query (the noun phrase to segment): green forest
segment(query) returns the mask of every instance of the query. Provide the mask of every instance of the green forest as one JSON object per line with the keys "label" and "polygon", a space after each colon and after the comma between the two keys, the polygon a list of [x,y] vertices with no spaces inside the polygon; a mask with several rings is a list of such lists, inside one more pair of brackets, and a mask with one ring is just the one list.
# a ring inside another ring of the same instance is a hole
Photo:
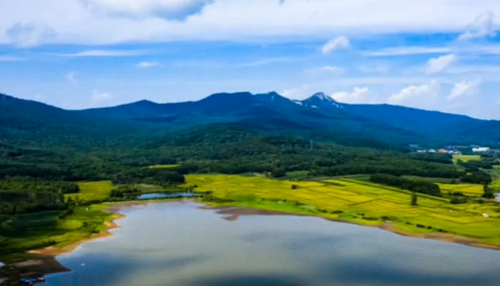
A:
{"label": "green forest", "polygon": [[[134,147],[128,146],[111,150],[95,146],[92,152],[69,150],[63,147],[50,149],[20,148],[4,144],[2,150],[2,167],[0,189],[2,215],[45,210],[60,210],[68,207],[63,198],[64,194],[80,192],[75,182],[111,180],[115,186],[143,183],[165,186],[185,183],[185,174],[206,173],[239,174],[252,173],[263,173],[275,178],[285,177],[287,173],[297,171],[307,171],[310,177],[355,175],[356,174],[384,174],[388,176],[374,176],[373,181],[391,177],[390,185],[400,186],[406,180],[394,178],[405,175],[455,179],[467,183],[489,184],[492,180],[489,174],[476,165],[488,163],[458,163],[465,167],[460,171],[454,164],[450,154],[417,155],[400,148],[387,148],[353,147],[324,142],[318,143],[295,137],[260,133],[243,128],[216,125],[178,132],[171,135],[144,141],[137,141]],[[416,192],[435,194],[425,183],[418,183],[416,189],[427,189]],[[150,168],[152,165],[175,164],[177,168]]]}

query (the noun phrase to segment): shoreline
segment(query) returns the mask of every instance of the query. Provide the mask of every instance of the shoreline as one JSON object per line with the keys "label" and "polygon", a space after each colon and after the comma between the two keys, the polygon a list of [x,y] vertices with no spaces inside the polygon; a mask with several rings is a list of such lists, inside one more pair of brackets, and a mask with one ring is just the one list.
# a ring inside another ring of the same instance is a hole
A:
{"label": "shoreline", "polygon": [[417,233],[407,232],[395,229],[393,222],[385,222],[380,225],[375,225],[363,224],[358,222],[327,217],[319,215],[287,212],[276,210],[277,211],[255,207],[242,207],[235,205],[230,206],[230,205],[217,206],[216,204],[206,203],[199,209],[206,209],[217,210],[217,213],[223,215],[228,215],[222,218],[231,221],[236,221],[240,216],[259,215],[280,215],[303,216],[314,217],[324,219],[330,221],[355,225],[366,227],[373,227],[399,235],[407,237],[426,239],[430,239],[438,241],[459,244],[471,247],[494,250],[500,250],[500,245],[486,244],[477,239],[446,233]]}
{"label": "shoreline", "polygon": [[[500,250],[500,246],[484,243],[476,239],[445,233],[415,233],[398,230],[393,227],[394,223],[390,222],[386,222],[380,225],[372,225],[346,220],[331,218],[319,215],[288,212],[277,210],[272,210],[255,207],[245,207],[234,205],[219,206],[209,203],[197,201],[199,200],[187,199],[193,201],[202,204],[198,209],[217,210],[217,214],[223,215],[222,219],[230,221],[234,221],[238,220],[240,216],[261,215],[279,215],[316,217],[335,222],[345,223],[367,227],[373,227],[399,235],[409,237],[425,239],[431,239],[439,241],[460,244],[479,248],[495,250]],[[61,248],[51,247],[27,251],[30,254],[47,255],[55,257],[59,255],[70,253],[76,250],[82,244],[100,239],[115,236],[110,230],[122,227],[115,222],[128,217],[119,211],[144,207],[149,203],[162,203],[176,201],[180,200],[151,200],[147,201],[132,201],[113,203],[108,206],[106,210],[112,213],[113,217],[106,223],[106,229],[99,233],[75,242]],[[186,199],[179,199],[184,202]]]}
{"label": "shoreline", "polygon": [[122,214],[113,212],[113,218],[106,222],[106,229],[99,233],[93,235],[87,238],[84,238],[68,245],[59,248],[53,246],[45,248],[32,250],[26,252],[30,254],[43,255],[53,256],[55,257],[64,254],[70,253],[77,249],[81,245],[88,242],[114,236],[114,233],[109,231],[113,229],[122,228],[115,221],[120,220],[126,218],[126,216]]}
{"label": "shoreline", "polygon": [[[482,242],[476,239],[445,233],[415,233],[407,232],[395,229],[393,222],[386,222],[379,225],[371,225],[358,222],[326,217],[320,215],[288,212],[263,208],[233,205],[219,205],[207,202],[200,202],[195,199],[189,199],[187,200],[201,205],[196,209],[213,210],[223,218],[228,221],[237,221],[241,216],[264,215],[306,216],[319,218],[334,222],[345,223],[361,226],[378,228],[398,235],[415,238],[426,239],[430,239],[443,242],[459,244],[471,247],[494,250],[500,250],[500,246],[488,244]],[[65,272],[64,267],[56,271],[50,267],[50,263],[44,262],[46,260],[53,260],[57,262],[57,256],[70,253],[78,249],[82,244],[100,239],[115,236],[110,230],[120,228],[116,221],[127,218],[128,217],[119,211],[145,207],[150,203],[163,203],[175,201],[186,201],[186,199],[178,200],[153,200],[145,202],[132,201],[113,203],[108,205],[106,210],[112,213],[111,218],[105,222],[106,228],[99,233],[74,242],[62,247],[50,247],[33,250],[18,254],[27,257],[26,261],[14,263],[9,265],[12,268],[18,270],[15,276],[0,277],[0,286],[11,281],[8,280],[23,273],[23,268],[29,269],[32,265],[40,266],[47,263],[47,267],[41,276],[54,273]]]}
{"label": "shoreline", "polygon": [[495,250],[500,250],[500,246],[496,245],[488,244],[484,243],[479,240],[462,236],[452,234],[442,233],[414,233],[397,230],[393,228],[393,223],[385,223],[377,228],[387,231],[403,236],[417,238],[426,239],[430,239],[438,241],[459,244],[471,247],[486,249]]}
{"label": "shoreline", "polygon": [[112,214],[112,218],[105,222],[106,228],[102,231],[89,237],[81,239],[62,247],[52,246],[40,249],[30,250],[24,253],[31,254],[49,256],[57,257],[57,256],[70,253],[76,250],[81,245],[87,242],[93,241],[109,237],[113,237],[115,235],[109,230],[121,228],[115,221],[125,219],[127,216],[119,212],[121,211],[140,208],[145,206],[150,203],[157,203],[175,201],[179,201],[174,199],[162,200],[154,199],[156,200],[133,201],[129,201],[106,203],[106,210]]}

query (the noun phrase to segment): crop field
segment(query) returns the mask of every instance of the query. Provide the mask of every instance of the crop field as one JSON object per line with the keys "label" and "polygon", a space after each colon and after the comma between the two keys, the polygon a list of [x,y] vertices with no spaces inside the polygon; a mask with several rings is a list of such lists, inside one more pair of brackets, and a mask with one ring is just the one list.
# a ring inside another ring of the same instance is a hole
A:
{"label": "crop field", "polygon": [[67,194],[66,196],[67,198],[71,197],[73,200],[77,199],[84,201],[101,201],[109,197],[111,191],[114,187],[111,181],[99,181],[95,182],[84,182],[78,183],[81,192],[74,194]]}
{"label": "crop field", "polygon": [[453,162],[456,164],[458,160],[465,161],[463,162],[474,161],[479,161],[481,160],[481,156],[479,155],[453,155]]}
{"label": "crop field", "polygon": [[464,195],[472,197],[480,197],[484,194],[484,189],[482,185],[472,184],[438,184],[440,188],[443,193],[452,192],[462,192]]}
{"label": "crop field", "polygon": [[180,166],[175,164],[170,164],[168,165],[157,165],[149,166],[149,168],[158,169],[176,169]]}
{"label": "crop field", "polygon": [[[318,215],[328,218],[344,220],[369,225],[380,225],[387,221],[395,222],[395,228],[416,233],[429,232],[439,232],[448,233],[475,238],[488,243],[500,244],[500,209],[500,205],[489,203],[482,204],[474,203],[459,205],[451,205],[448,199],[418,194],[418,206],[410,206],[411,193],[397,188],[378,185],[370,182],[360,181],[353,178],[343,178],[325,179],[321,181],[303,181],[295,182],[280,180],[274,180],[262,177],[251,177],[220,175],[188,175],[186,186],[198,185],[194,192],[204,192],[211,191],[214,198],[221,200],[230,200],[223,204],[244,206],[290,212]],[[444,185],[448,187],[463,187],[462,192],[475,195],[482,192],[482,186],[470,185]],[[482,217],[486,212],[490,217]]]}

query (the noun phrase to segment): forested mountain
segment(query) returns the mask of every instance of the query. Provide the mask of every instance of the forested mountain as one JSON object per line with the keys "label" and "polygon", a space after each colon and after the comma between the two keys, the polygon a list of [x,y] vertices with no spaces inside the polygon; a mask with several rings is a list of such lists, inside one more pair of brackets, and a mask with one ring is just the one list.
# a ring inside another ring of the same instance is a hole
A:
{"label": "forested mountain", "polygon": [[127,147],[133,142],[125,139],[139,137],[152,132],[161,132],[169,126],[156,127],[131,121],[109,118],[105,120],[99,117],[86,115],[76,111],[65,110],[38,102],[20,99],[10,96],[0,94],[0,140],[4,143],[14,146],[39,147],[51,149],[58,148],[67,148],[80,150],[85,149],[89,150],[97,148],[115,148],[121,146]]}
{"label": "forested mountain", "polygon": [[293,101],[274,92],[259,94],[252,94],[248,92],[237,93],[216,93],[198,101],[161,104],[145,100],[112,107],[73,111],[65,110],[34,101],[23,100],[1,94],[0,109],[0,134],[3,142],[13,145],[41,147],[59,146],[83,149],[128,147],[140,141],[148,141],[166,134],[199,126],[214,124],[223,124],[229,126],[238,126],[261,132],[299,137],[314,140],[354,146],[403,146],[414,143],[423,145],[466,144],[483,144],[494,145],[500,142],[500,121],[488,121],[475,119],[470,117],[389,105],[358,105],[344,104],[337,102],[323,93],[317,93],[302,101]]}
{"label": "forested mountain", "polygon": [[451,114],[435,111],[430,111],[406,107],[383,104],[377,105],[358,104],[356,105],[344,105],[347,112],[359,115],[370,119],[384,122],[401,129],[412,130],[416,133],[441,140],[448,138],[448,143],[493,144],[498,144],[500,141],[500,121],[491,120],[481,120],[462,115]]}

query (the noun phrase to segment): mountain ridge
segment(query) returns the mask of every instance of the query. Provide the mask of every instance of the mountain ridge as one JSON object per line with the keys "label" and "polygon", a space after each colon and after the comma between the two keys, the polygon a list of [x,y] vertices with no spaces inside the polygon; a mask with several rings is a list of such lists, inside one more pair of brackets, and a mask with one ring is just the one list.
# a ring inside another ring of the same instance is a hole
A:
{"label": "mountain ridge", "polygon": [[[181,129],[210,124],[224,124],[242,126],[256,130],[286,134],[302,137],[309,137],[313,134],[338,134],[332,137],[346,136],[353,139],[382,141],[394,145],[417,143],[426,145],[437,144],[498,144],[500,140],[500,121],[476,119],[469,116],[386,104],[347,104],[338,102],[324,93],[318,92],[301,101],[293,100],[272,91],[265,93],[238,92],[234,93],[221,92],[212,94],[200,100],[174,103],[159,103],[148,100],[142,100],[115,106],[77,110],[66,110],[36,101],[25,100],[2,94],[0,102],[0,122],[6,123],[0,130],[16,131],[27,121],[40,123],[52,118],[48,125],[60,126],[64,125],[64,129],[71,129],[70,125],[90,125],[94,128],[100,125],[105,129],[108,124],[112,123],[120,129],[129,125],[149,129],[153,132],[169,132]],[[32,114],[25,113],[28,108]],[[72,119],[65,121],[64,116]],[[6,110],[8,105],[11,110]]]}

